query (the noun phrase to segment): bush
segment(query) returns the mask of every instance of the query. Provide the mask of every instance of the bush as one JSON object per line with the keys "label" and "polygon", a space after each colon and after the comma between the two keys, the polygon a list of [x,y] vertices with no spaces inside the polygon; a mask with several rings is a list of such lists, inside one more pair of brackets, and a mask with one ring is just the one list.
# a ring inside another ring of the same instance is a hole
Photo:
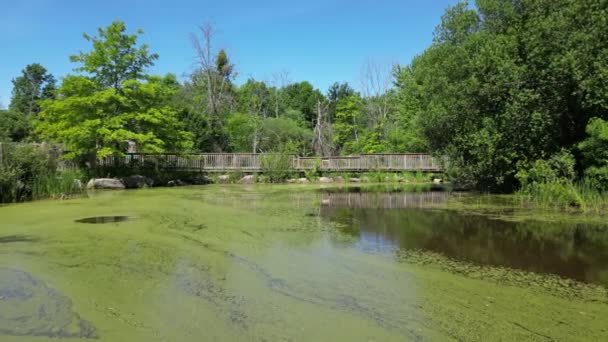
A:
{"label": "bush", "polygon": [[600,191],[608,191],[608,166],[603,166],[601,167],[592,167],[588,168],[585,172],[585,182],[591,187]]}
{"label": "bush", "polygon": [[575,160],[571,153],[565,149],[546,160],[537,160],[531,164],[519,163],[516,178],[518,180],[523,191],[529,191],[538,184],[559,183],[565,184],[573,182],[575,175]]}
{"label": "bush", "polygon": [[73,193],[72,185],[74,181],[73,177],[80,178],[72,173],[58,171],[58,167],[60,163],[59,154],[51,148],[47,146],[29,145],[3,145],[3,157],[0,166],[0,202],[18,202],[55,195],[62,193]]}
{"label": "bush", "polygon": [[282,182],[291,177],[293,173],[292,164],[292,156],[288,154],[270,154],[261,156],[261,168],[263,172],[266,177],[267,181],[274,183]]}

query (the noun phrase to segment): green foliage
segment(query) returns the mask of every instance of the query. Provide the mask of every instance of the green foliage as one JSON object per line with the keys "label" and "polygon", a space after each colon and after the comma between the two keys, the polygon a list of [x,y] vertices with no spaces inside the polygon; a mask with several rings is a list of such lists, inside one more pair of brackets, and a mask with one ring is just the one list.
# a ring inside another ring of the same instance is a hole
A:
{"label": "green foliage", "polygon": [[585,164],[591,166],[608,166],[608,122],[600,118],[592,118],[589,122],[586,128],[587,138],[577,145],[581,151],[585,159]]}
{"label": "green foliage", "polygon": [[521,188],[525,190],[538,184],[547,183],[570,183],[574,180],[575,174],[575,161],[570,151],[563,150],[547,160],[538,160],[528,165],[520,162],[519,169],[520,169],[516,175],[516,177],[520,183]]}
{"label": "green foliage", "polygon": [[608,166],[602,166],[600,167],[594,166],[585,170],[585,182],[592,188],[604,192],[608,192]]}
{"label": "green foliage", "polygon": [[260,119],[253,115],[236,112],[230,115],[226,124],[226,132],[230,142],[230,146],[233,151],[244,152],[255,152],[253,149],[254,139],[258,139],[258,134],[260,123]]}
{"label": "green foliage", "polygon": [[29,135],[29,123],[26,116],[20,113],[9,110],[0,110],[0,142],[20,141],[24,139]]}
{"label": "green foliage", "polygon": [[321,160],[317,158],[317,159],[314,160],[314,164],[312,168],[304,171],[304,177],[310,181],[316,181],[318,177],[322,175],[322,173],[320,169],[321,167]]}
{"label": "green foliage", "polygon": [[11,101],[8,112],[0,113],[0,141],[21,141],[33,139],[30,124],[32,120],[36,120],[40,109],[40,102],[44,100],[53,98],[55,90],[55,79],[42,65],[35,63],[27,65],[22,71],[22,75],[12,80],[13,86]]}
{"label": "green foliage", "polygon": [[261,130],[262,134],[259,143],[259,151],[263,152],[268,151],[285,150],[302,155],[308,154],[311,150],[312,133],[309,129],[302,127],[300,123],[292,119],[279,117],[280,118],[268,118],[262,122]]}
{"label": "green foliage", "polygon": [[[79,191],[73,187],[74,179],[78,179],[81,177],[73,173],[62,173],[58,171],[59,160],[56,152],[47,148],[30,145],[3,145],[2,163],[0,165],[0,203],[25,201],[34,198],[39,198]],[[64,185],[69,182],[69,186]],[[69,178],[75,176],[78,178]]]}
{"label": "green foliage", "polygon": [[293,171],[291,163],[292,159],[292,155],[280,154],[267,154],[262,157],[261,162],[261,166],[264,176],[269,182],[274,183],[282,182],[291,177],[293,173]]}
{"label": "green foliage", "polygon": [[83,172],[79,171],[64,171],[55,173],[39,175],[33,179],[31,190],[32,190],[32,199],[41,199],[53,197],[57,197],[61,195],[76,194],[81,192],[85,189],[80,186],[84,180]]}
{"label": "green foliage", "polygon": [[166,83],[173,77],[150,77],[146,83],[134,80],[124,82],[124,87],[120,93],[113,88],[101,89],[95,81],[81,76],[67,76],[58,92],[60,98],[43,102],[43,111],[40,115],[41,120],[36,129],[40,136],[50,140],[64,143],[70,152],[66,157],[93,156],[100,158],[113,154],[125,153],[126,140],[136,141],[139,152],[148,152],[183,151],[191,147],[191,135],[183,130],[181,124],[177,119],[177,112],[169,106],[168,102],[175,90]]}
{"label": "green foliage", "polygon": [[283,89],[285,105],[302,113],[302,118],[308,128],[312,128],[314,119],[316,118],[317,105],[319,101],[324,102],[324,97],[319,90],[315,89],[309,82],[300,82],[298,83],[294,83],[289,85]]}
{"label": "green foliage", "polygon": [[67,76],[57,92],[57,99],[44,101],[36,129],[42,138],[66,144],[69,151],[68,158],[85,157],[91,159],[124,152],[127,139],[136,142],[139,152],[178,152],[191,148],[191,135],[183,130],[176,111],[171,105],[172,99],[177,90],[178,84],[174,76],[157,77],[144,75],[145,69],[158,56],[148,53],[147,46],[136,47],[137,34],[127,35],[123,23],[115,22],[106,29],[99,29],[100,38],[85,35],[86,39],[93,42],[93,51],[72,58],[73,61],[82,62],[82,67],[76,69],[91,73],[92,77],[76,76]]}
{"label": "green foliage", "polygon": [[337,102],[335,112],[335,122],[333,126],[334,136],[334,142],[341,151],[345,154],[356,153],[358,148],[359,141],[358,140],[358,122],[361,118],[362,112],[362,101],[360,97],[356,95],[352,95],[342,98]]}
{"label": "green foliage", "polygon": [[294,143],[289,143],[279,146],[273,153],[264,155],[261,159],[261,167],[264,175],[271,183],[281,182],[291,177],[293,173],[292,163],[294,150],[297,148]]}
{"label": "green foliage", "polygon": [[102,88],[113,88],[119,91],[124,85],[124,81],[135,80],[142,80],[146,78],[146,71],[158,58],[158,54],[150,53],[147,44],[137,45],[137,40],[144,30],[138,30],[132,34],[126,34],[126,25],[121,21],[115,21],[106,28],[98,28],[99,36],[83,35],[86,40],[92,43],[92,50],[88,52],[81,52],[70,57],[71,61],[82,65],[74,70],[85,72],[91,75],[92,80]]}
{"label": "green foliage", "polygon": [[565,0],[551,1],[533,0],[515,1],[481,0],[473,8],[462,3],[448,9],[436,32],[433,45],[413,60],[410,66],[400,69],[398,85],[401,121],[415,137],[418,131],[432,152],[450,157],[450,173],[458,182],[478,189],[498,191],[512,191],[517,185],[517,163],[529,163],[553,154],[564,148],[571,149],[585,136],[585,127],[591,116],[608,117],[608,104],[604,76],[608,71],[605,45],[602,38],[608,31],[601,18],[601,1],[578,2]]}
{"label": "green foliage", "polygon": [[519,196],[536,205],[560,207],[582,207],[585,203],[581,194],[580,187],[573,183],[575,175],[575,160],[571,153],[565,150],[563,150],[546,160],[538,160],[529,164],[520,163],[516,177],[521,185]]}

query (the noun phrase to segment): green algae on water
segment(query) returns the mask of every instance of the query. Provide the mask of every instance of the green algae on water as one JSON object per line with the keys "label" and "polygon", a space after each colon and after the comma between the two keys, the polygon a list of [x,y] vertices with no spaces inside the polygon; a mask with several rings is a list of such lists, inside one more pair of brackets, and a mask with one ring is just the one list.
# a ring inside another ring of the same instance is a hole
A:
{"label": "green algae on water", "polygon": [[[510,340],[607,340],[605,319],[608,315],[605,289],[599,272],[595,283],[492,263],[484,264],[474,256],[483,256],[491,246],[481,244],[501,241],[491,239],[492,221],[458,219],[459,212],[439,210],[444,197],[404,197],[374,195],[378,203],[363,198],[353,213],[342,206],[343,196],[330,203],[312,186],[214,186],[97,193],[89,199],[34,202],[0,208],[0,266],[1,270],[11,270],[10,287],[35,288],[32,304],[23,305],[24,311],[42,307],[58,314],[54,319],[25,314],[28,334],[0,330],[0,341],[52,341],[65,336],[71,340],[128,341],[197,341],[206,340],[297,341]],[[88,226],[73,220],[98,216],[125,216],[138,218],[104,226]],[[471,248],[477,245],[478,253],[449,253],[440,237],[442,231]],[[572,244],[569,256],[595,257],[589,252],[603,245],[604,237],[598,232],[585,248]],[[537,239],[553,239],[565,247],[572,235],[557,234]],[[471,223],[487,226],[488,232],[466,230]],[[543,227],[521,226],[522,236]],[[503,237],[517,239],[508,228],[502,227]],[[401,205],[382,209],[379,203]]]}

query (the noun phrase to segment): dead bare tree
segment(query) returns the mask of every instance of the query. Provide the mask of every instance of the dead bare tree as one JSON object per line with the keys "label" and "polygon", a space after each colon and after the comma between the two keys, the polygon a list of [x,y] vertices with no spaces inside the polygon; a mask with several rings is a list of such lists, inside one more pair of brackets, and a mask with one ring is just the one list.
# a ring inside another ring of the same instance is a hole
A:
{"label": "dead bare tree", "polygon": [[192,83],[194,91],[199,94],[200,100],[200,107],[204,109],[204,115],[208,118],[211,131],[211,150],[219,152],[223,151],[227,146],[227,141],[223,132],[223,124],[224,116],[234,104],[231,91],[232,87],[231,82],[235,76],[232,63],[231,65],[224,49],[215,50],[214,41],[216,32],[213,25],[208,23],[199,26],[199,32],[190,35],[192,45],[196,53],[196,67],[191,76]]}
{"label": "dead bare tree", "polygon": [[315,125],[313,133],[313,149],[318,156],[330,156],[333,151],[333,145],[331,125],[329,121],[327,108],[327,104],[323,101],[321,99],[317,99],[317,116],[315,121]]}
{"label": "dead bare tree", "polygon": [[371,123],[374,127],[387,119],[389,110],[389,99],[386,95],[394,83],[394,64],[380,64],[370,59],[368,59],[361,69],[361,76],[360,78],[362,94],[366,100],[368,113],[368,117],[372,119]]}
{"label": "dead bare tree", "polygon": [[283,71],[277,72],[272,74],[272,81],[271,83],[274,88],[273,98],[274,106],[275,117],[279,118],[279,110],[281,99],[282,101],[281,94],[281,90],[287,86],[292,83],[289,78],[289,72],[285,70],[281,70]]}
{"label": "dead bare tree", "polygon": [[[223,49],[216,52],[213,46],[213,43],[216,31],[213,25],[209,23],[198,26],[200,34],[191,33],[190,38],[196,53],[197,63],[197,70],[195,71],[204,75],[207,94],[207,105],[209,114],[217,115],[221,106],[221,102],[228,87],[233,71],[232,65],[228,63],[227,58]],[[220,62],[220,56],[223,56],[226,60]]]}

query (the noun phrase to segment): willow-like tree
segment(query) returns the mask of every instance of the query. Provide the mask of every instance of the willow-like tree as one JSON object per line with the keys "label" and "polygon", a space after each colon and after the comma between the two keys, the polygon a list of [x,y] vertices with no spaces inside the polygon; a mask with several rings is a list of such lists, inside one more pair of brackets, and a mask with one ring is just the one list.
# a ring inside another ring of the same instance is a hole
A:
{"label": "willow-like tree", "polygon": [[163,77],[147,75],[147,70],[159,56],[149,52],[146,45],[137,45],[137,40],[142,31],[127,35],[124,23],[116,21],[106,28],[100,28],[97,36],[84,35],[92,44],[92,50],[71,57],[72,61],[81,64],[74,70],[84,72],[86,75],[68,75],[57,92],[57,99],[43,101],[37,131],[41,137],[53,141],[64,143],[69,151],[68,157],[86,157],[90,161],[114,154],[119,155],[126,151],[126,141],[135,141],[140,152],[178,152],[191,147],[191,135],[184,131],[175,111],[170,105],[171,100],[179,85],[173,75]]}

